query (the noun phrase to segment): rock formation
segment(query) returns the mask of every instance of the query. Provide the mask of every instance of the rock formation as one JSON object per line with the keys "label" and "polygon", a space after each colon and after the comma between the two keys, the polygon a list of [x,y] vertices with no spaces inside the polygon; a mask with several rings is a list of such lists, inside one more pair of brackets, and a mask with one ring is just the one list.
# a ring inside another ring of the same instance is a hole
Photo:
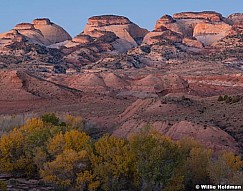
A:
{"label": "rock formation", "polygon": [[68,40],[71,40],[71,36],[61,27],[53,23],[48,19],[44,18],[40,19],[34,19],[32,23],[36,29],[40,30],[43,35],[45,39],[49,41],[49,44],[47,45],[61,42]]}
{"label": "rock formation", "polygon": [[[242,19],[241,20],[242,14],[234,14],[230,16],[226,19],[220,14],[215,12],[207,11],[202,12],[189,12],[177,13],[172,16],[166,15],[162,16],[156,23],[155,28],[153,32],[161,32],[167,30],[169,30],[184,36],[187,40],[183,40],[185,44],[189,44],[193,43],[197,48],[202,48],[201,43],[204,45],[211,45],[235,31],[236,30],[232,31],[232,25],[239,25]],[[153,36],[154,39],[154,35],[149,34],[144,38],[147,40],[143,41],[146,43],[152,40],[148,40],[148,37]],[[193,38],[200,42],[200,43],[193,42],[188,40]],[[158,37],[162,33],[157,33]]]}
{"label": "rock formation", "polygon": [[99,36],[100,31],[107,31],[112,32],[118,37],[122,40],[128,42],[134,46],[137,46],[148,32],[146,29],[143,29],[138,26],[125,17],[121,16],[109,15],[105,15],[101,16],[95,16],[88,19],[88,22],[84,30],[84,34],[89,35],[93,37],[99,37],[100,35]]}
{"label": "rock formation", "polygon": [[155,27],[155,31],[162,31],[166,29],[168,29],[174,32],[178,33],[182,35],[184,35],[185,32],[183,26],[182,26],[176,22],[177,21],[172,18],[172,17],[168,15],[165,15],[161,17],[156,23]]}
{"label": "rock formation", "polygon": [[243,25],[243,13],[235,13],[233,14],[232,14],[227,17],[227,21],[232,25],[240,25],[238,24]]}
{"label": "rock formation", "polygon": [[6,42],[6,40],[4,44],[3,40],[6,39],[11,39],[14,41],[21,41],[21,37],[23,41],[26,40],[30,42],[30,43],[34,43],[38,44],[45,45],[45,46],[61,42],[68,40],[71,40],[71,37],[64,29],[57,25],[53,23],[48,19],[36,19],[31,23],[21,23],[16,25],[13,30],[10,30],[10,31],[6,33],[0,34],[0,38],[1,44],[8,45],[12,41]]}
{"label": "rock formation", "polygon": [[176,19],[196,19],[207,20],[213,22],[218,22],[222,20],[222,15],[219,13],[212,11],[205,11],[201,12],[187,12],[177,13],[173,15],[173,18]]}
{"label": "rock formation", "polygon": [[203,43],[205,45],[210,45],[225,37],[230,33],[232,26],[229,25],[223,22],[220,22],[216,23],[198,23],[195,27],[193,32],[193,36],[199,41]]}

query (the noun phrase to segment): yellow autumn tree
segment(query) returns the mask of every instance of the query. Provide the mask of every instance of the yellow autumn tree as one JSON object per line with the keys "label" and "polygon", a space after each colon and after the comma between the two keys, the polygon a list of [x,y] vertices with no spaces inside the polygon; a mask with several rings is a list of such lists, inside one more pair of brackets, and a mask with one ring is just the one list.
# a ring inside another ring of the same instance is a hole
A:
{"label": "yellow autumn tree", "polygon": [[15,128],[12,132],[9,133],[2,136],[0,140],[0,171],[3,172],[9,172],[20,171],[24,170],[29,161],[25,160],[24,159],[24,146],[25,138],[22,133]]}
{"label": "yellow autumn tree", "polygon": [[221,184],[238,185],[242,185],[243,183],[243,174],[242,170],[243,166],[243,162],[239,156],[231,152],[224,152],[219,154],[217,158],[210,161],[207,169],[212,183],[217,184]]}
{"label": "yellow autumn tree", "polygon": [[42,169],[40,170],[40,174],[43,178],[45,182],[52,183],[63,188],[70,188],[80,190],[86,190],[89,188],[94,190],[99,186],[99,182],[95,181],[92,172],[90,160],[89,155],[90,157],[89,151],[91,150],[89,146],[91,140],[89,136],[82,132],[76,130],[67,131],[65,134],[60,133],[48,141],[47,148],[53,159],[53,160],[44,164]]}
{"label": "yellow autumn tree", "polygon": [[91,158],[93,171],[96,176],[100,182],[102,190],[112,191],[113,190],[130,190],[128,189],[136,190],[135,177],[136,179],[136,170],[134,165],[135,163],[133,156],[130,149],[129,143],[125,139],[107,135],[105,135],[97,141],[94,145],[94,153]]}
{"label": "yellow autumn tree", "polygon": [[[40,174],[44,181],[50,183],[54,184],[59,187],[64,188],[74,188],[81,185],[76,185],[78,174],[80,177],[80,173],[85,172],[90,170],[89,164],[89,160],[88,156],[87,151],[83,150],[78,152],[71,149],[65,149],[61,154],[57,155],[55,160],[44,164],[44,169],[40,170]],[[89,185],[85,185],[86,180],[85,180],[82,186],[84,189]],[[80,182],[79,180],[78,183]]]}
{"label": "yellow autumn tree", "polygon": [[81,130],[81,132],[84,128],[84,122],[83,118],[79,116],[75,116],[68,114],[64,117],[64,122],[65,122],[67,127],[69,130],[74,129]]}
{"label": "yellow autumn tree", "polygon": [[171,190],[173,182],[177,182],[178,188],[172,187],[178,191],[183,189],[183,184],[181,179],[184,178],[177,175],[177,169],[181,162],[181,158],[178,145],[167,137],[161,135],[160,133],[156,132],[146,131],[148,132],[143,132],[132,135],[129,141],[130,143],[131,150],[135,158],[135,164],[141,180],[141,190],[160,190],[164,189]]}
{"label": "yellow autumn tree", "polygon": [[195,185],[202,184],[210,184],[210,181],[209,176],[207,171],[207,167],[212,157],[212,151],[208,149],[201,147],[195,147],[190,150],[189,156],[188,156],[183,169],[184,171],[185,180],[185,184],[186,188],[190,190],[191,189],[193,190],[195,187]]}
{"label": "yellow autumn tree", "polygon": [[[0,158],[1,164],[0,170],[4,172],[16,172],[27,175],[36,174],[38,171],[37,166],[40,165],[40,161],[38,161],[36,157],[40,154],[39,150],[45,151],[47,141],[60,130],[54,130],[56,127],[51,124],[46,124],[41,120],[37,118],[33,118],[28,120],[25,125],[19,128],[16,128],[12,131],[7,134],[3,135],[0,140]],[[44,160],[45,153],[42,153],[42,164],[45,162],[47,157]],[[39,154],[36,155],[38,150]],[[35,163],[38,162],[38,165]]]}
{"label": "yellow autumn tree", "polygon": [[91,140],[90,138],[86,133],[75,130],[70,130],[72,131],[68,131],[64,134],[60,133],[58,134],[50,140],[47,147],[49,152],[50,153],[54,156],[55,156],[61,153],[66,149],[71,149],[76,151],[80,151],[84,149],[85,147]]}

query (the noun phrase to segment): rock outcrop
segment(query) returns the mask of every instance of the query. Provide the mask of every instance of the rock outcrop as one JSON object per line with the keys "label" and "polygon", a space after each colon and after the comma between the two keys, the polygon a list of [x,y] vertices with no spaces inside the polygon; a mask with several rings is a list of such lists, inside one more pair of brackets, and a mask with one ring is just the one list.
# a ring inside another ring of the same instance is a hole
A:
{"label": "rock outcrop", "polygon": [[82,34],[78,35],[71,40],[74,42],[78,42],[76,43],[84,44],[89,43],[93,41],[93,38],[92,37],[88,35],[87,35]]}
{"label": "rock outcrop", "polygon": [[[186,38],[183,43],[186,44],[190,44],[198,48],[202,48],[201,43],[206,46],[211,45],[230,34],[235,33],[235,30],[232,31],[232,25],[238,26],[242,19],[241,20],[242,14],[234,14],[230,16],[226,19],[219,13],[214,12],[210,11],[206,11],[202,12],[189,12],[177,13],[172,16],[166,15],[163,16],[157,21],[153,32],[161,32],[167,30],[169,30],[179,34]],[[154,35],[148,34],[145,38],[144,44],[152,40],[148,40],[148,36],[152,36],[154,39]],[[200,43],[196,43],[195,41],[190,41],[187,39],[195,39]],[[158,36],[162,35],[158,33]]]}
{"label": "rock outcrop", "polygon": [[223,22],[219,22],[217,23],[198,23],[195,27],[193,32],[193,36],[199,41],[203,43],[205,45],[210,45],[214,43],[227,36],[230,32],[232,28],[233,27]]}
{"label": "rock outcrop", "polygon": [[182,35],[184,35],[185,32],[183,26],[182,26],[174,20],[171,16],[167,15],[165,15],[161,17],[156,23],[155,27],[155,31],[162,31],[166,29],[168,29],[174,32],[178,33]]}
{"label": "rock outcrop", "polygon": [[[165,135],[169,137],[174,140],[179,140],[185,138],[192,137],[198,141],[202,144],[214,150],[215,151],[219,151],[224,150],[236,152],[238,150],[236,142],[234,138],[219,128],[218,127],[210,126],[206,128],[201,125],[196,124],[186,121],[181,121],[171,126],[166,122],[159,121],[157,122],[151,123],[152,127],[155,131]],[[130,119],[123,124],[120,128],[113,132],[113,135],[124,137],[129,137],[133,133],[137,133],[147,125],[144,121],[137,121],[133,119]]]}
{"label": "rock outcrop", "polygon": [[122,16],[108,15],[104,15],[102,16],[95,16],[88,19],[88,22],[85,28],[83,33],[92,37],[99,37],[100,35],[100,31],[105,31],[112,32],[118,37],[122,40],[127,42],[134,46],[136,46],[142,42],[143,37],[149,32],[145,29],[143,29],[138,26],[130,21],[128,18]]}
{"label": "rock outcrop", "polygon": [[173,15],[173,18],[176,19],[196,19],[207,20],[213,22],[217,22],[221,21],[223,17],[222,16],[221,14],[213,11],[204,11],[202,12],[187,12],[177,13]]}
{"label": "rock outcrop", "polygon": [[[13,30],[10,30],[10,31],[6,33],[0,34],[0,40],[1,44],[6,45],[11,44],[11,42],[15,42],[16,40],[20,42],[22,38],[22,42],[27,40],[31,43],[40,44],[45,46],[61,42],[68,40],[71,40],[71,37],[64,29],[57,25],[53,23],[48,19],[36,19],[31,23],[21,23],[16,25]],[[6,39],[9,39],[13,41],[6,41]]]}
{"label": "rock outcrop", "polygon": [[233,14],[232,14],[227,17],[227,21],[232,25],[240,25],[238,24],[243,25],[243,13],[235,13]]}
{"label": "rock outcrop", "polygon": [[182,42],[184,44],[187,46],[192,47],[199,48],[203,48],[203,44],[195,39],[196,38],[184,38]]}
{"label": "rock outcrop", "polygon": [[67,40],[71,40],[71,36],[61,27],[53,23],[48,19],[47,18],[43,18],[41,19],[37,19],[33,20],[32,24],[34,25],[35,29],[36,29],[40,30],[46,40],[48,40],[50,44],[52,44],[62,42]]}

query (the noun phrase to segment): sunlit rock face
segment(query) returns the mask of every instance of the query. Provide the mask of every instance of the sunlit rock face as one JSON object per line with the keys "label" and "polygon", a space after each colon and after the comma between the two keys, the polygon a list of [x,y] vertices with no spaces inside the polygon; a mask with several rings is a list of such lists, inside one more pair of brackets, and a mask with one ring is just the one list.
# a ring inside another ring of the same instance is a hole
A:
{"label": "sunlit rock face", "polygon": [[223,22],[218,22],[220,23],[200,23],[196,25],[193,32],[193,36],[199,41],[203,43],[205,45],[210,45],[225,37],[229,34],[232,27],[232,26],[229,25]]}
{"label": "sunlit rock face", "polygon": [[[153,40],[147,40],[150,35],[154,40],[155,33],[153,32],[162,32],[166,30],[169,30],[181,35],[185,38],[184,43],[190,46],[198,47],[202,47],[202,43],[204,46],[211,45],[235,31],[236,30],[232,31],[232,27],[237,24],[241,23],[242,14],[234,14],[230,16],[226,19],[219,13],[211,11],[206,11],[202,12],[187,12],[177,13],[172,16],[168,15],[163,16],[157,21],[152,34],[147,35],[144,41],[145,43]],[[161,33],[156,34],[161,35]],[[198,43],[194,41],[198,41]]]}
{"label": "sunlit rock face", "polygon": [[[53,23],[48,19],[44,18],[46,19],[35,19],[32,23],[21,23],[16,25],[13,29],[8,32],[0,34],[0,39],[2,43],[0,44],[4,44],[7,45],[12,42],[17,41],[19,42],[24,41],[30,41],[28,42],[44,45],[49,45],[61,42],[68,40],[71,40],[71,37],[64,29],[57,25]],[[6,39],[8,39],[13,40],[7,42]]]}
{"label": "sunlit rock face", "polygon": [[173,18],[176,19],[190,19],[207,20],[213,22],[218,22],[222,20],[222,15],[219,13],[211,11],[205,11],[201,12],[187,12],[177,13],[173,15]]}
{"label": "sunlit rock face", "polygon": [[183,26],[182,26],[176,22],[177,21],[172,18],[172,17],[168,15],[165,15],[161,17],[156,23],[155,27],[155,31],[163,31],[165,28],[177,33],[184,35],[185,32]]}
{"label": "sunlit rock face", "polygon": [[95,16],[88,19],[88,22],[84,30],[84,34],[89,35],[92,37],[99,37],[100,35],[100,31],[106,31],[113,32],[120,39],[125,41],[129,43],[134,46],[136,46],[142,42],[143,37],[149,32],[145,29],[143,29],[138,26],[130,21],[128,18],[122,16],[108,15],[103,15],[101,16]]}
{"label": "sunlit rock face", "polygon": [[52,44],[62,42],[67,40],[71,40],[71,36],[61,27],[51,22],[49,19],[44,18],[42,19],[35,19],[32,23],[36,29],[40,30],[46,40],[48,40],[50,44]]}

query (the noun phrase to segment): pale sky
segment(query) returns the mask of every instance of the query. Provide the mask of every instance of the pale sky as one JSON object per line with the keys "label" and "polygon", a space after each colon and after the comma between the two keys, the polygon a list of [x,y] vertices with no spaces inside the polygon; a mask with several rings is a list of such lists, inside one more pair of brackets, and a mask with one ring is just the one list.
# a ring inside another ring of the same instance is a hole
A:
{"label": "pale sky", "polygon": [[5,32],[13,28],[17,24],[23,22],[30,22],[36,18],[48,18],[53,22],[63,27],[70,35],[74,36],[82,32],[86,23],[88,18],[95,15],[101,15],[110,14],[126,16],[133,22],[144,28],[152,30],[156,22],[162,15],[167,14],[171,15],[178,12],[191,11],[214,11],[222,13],[224,17],[232,13],[243,12],[243,0],[145,0],[71,0],[0,0],[0,33]]}

